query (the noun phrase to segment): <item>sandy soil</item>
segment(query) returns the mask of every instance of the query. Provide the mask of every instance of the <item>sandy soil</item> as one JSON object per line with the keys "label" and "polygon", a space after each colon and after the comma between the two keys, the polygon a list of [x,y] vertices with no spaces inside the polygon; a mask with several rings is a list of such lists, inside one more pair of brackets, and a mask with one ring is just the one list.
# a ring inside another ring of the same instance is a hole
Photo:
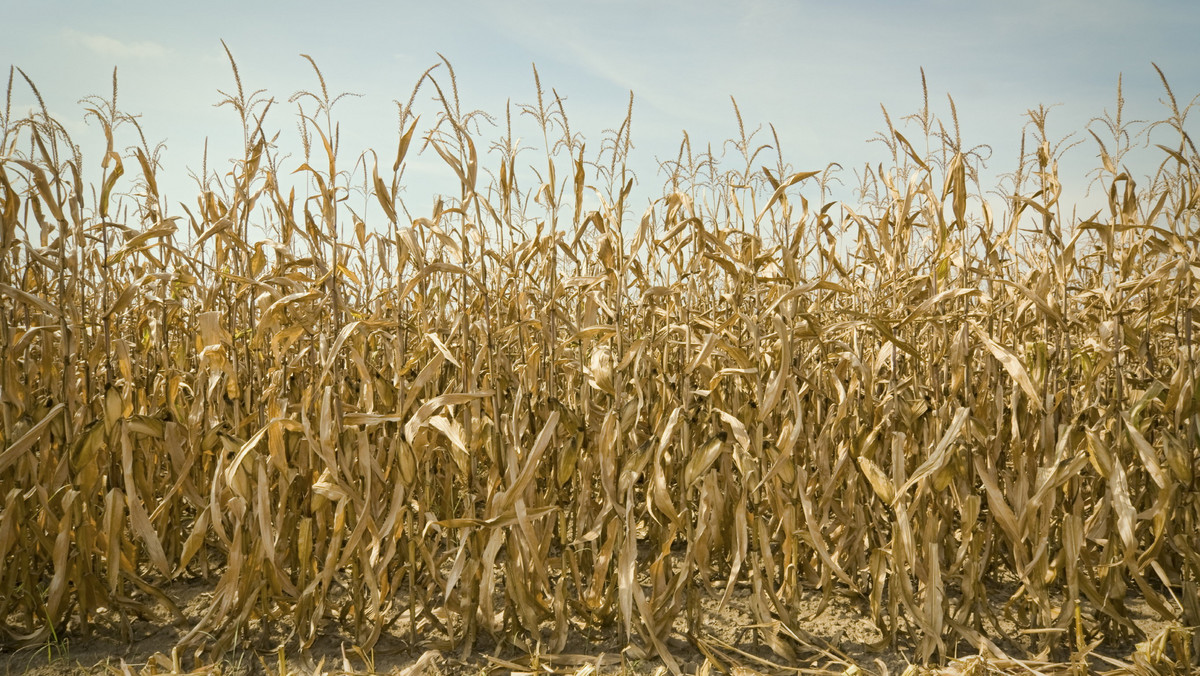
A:
{"label": "sandy soil", "polygon": [[[635,646],[626,647],[619,634],[602,635],[575,625],[562,654],[534,658],[535,646],[498,645],[489,637],[481,635],[470,655],[443,645],[445,636],[425,635],[422,645],[410,646],[406,627],[393,626],[370,652],[362,653],[334,620],[310,651],[301,652],[281,627],[249,636],[215,664],[171,652],[187,629],[169,625],[165,610],[154,619],[131,617],[129,641],[123,638],[121,626],[112,622],[92,626],[88,636],[74,627],[56,641],[33,647],[0,648],[0,675],[29,674],[36,676],[73,676],[79,674],[158,674],[186,672],[279,676],[281,657],[285,673],[398,673],[407,676],[422,674],[473,674],[518,672],[565,673],[594,672],[650,674],[663,671],[663,662]],[[795,658],[786,661],[766,645],[771,628],[754,626],[749,604],[752,590],[744,584],[731,591],[729,602],[721,608],[718,588],[701,602],[705,620],[700,642],[688,640],[686,621],[680,618],[666,644],[684,673],[849,673],[896,675],[905,673],[915,656],[913,646],[901,644],[878,647],[883,636],[870,621],[865,603],[834,594],[823,607],[817,591],[792,609],[807,634],[804,646],[794,642]],[[1087,671],[1121,673],[1120,664],[1133,662],[1137,644],[1132,639],[1121,645],[1097,645]],[[189,618],[199,616],[212,593],[203,583],[174,583],[165,590]],[[1126,601],[1138,628],[1151,637],[1171,628],[1136,597]],[[1015,657],[1026,657],[1032,643],[997,612],[1006,636],[990,635],[997,645]],[[987,670],[979,671],[970,646],[961,645],[959,655],[967,661],[951,662],[936,669],[944,673],[996,673],[1005,663],[992,659]],[[1063,672],[1069,666],[1030,662],[1025,664],[1010,663],[1004,671],[1027,674],[1030,664],[1039,672]],[[995,601],[999,609],[1012,591],[997,587]]]}

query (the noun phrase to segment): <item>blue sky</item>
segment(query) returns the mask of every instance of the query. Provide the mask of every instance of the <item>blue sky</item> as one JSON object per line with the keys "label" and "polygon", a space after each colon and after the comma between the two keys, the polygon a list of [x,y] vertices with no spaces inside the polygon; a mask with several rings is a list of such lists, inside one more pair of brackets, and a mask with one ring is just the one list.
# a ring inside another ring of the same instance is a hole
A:
{"label": "blue sky", "polygon": [[[865,142],[883,125],[880,103],[897,119],[921,106],[920,68],[924,67],[934,111],[948,118],[947,92],[954,96],[966,145],[990,144],[995,152],[988,166],[994,174],[1013,170],[1026,110],[1041,104],[1062,104],[1050,115],[1051,133],[1085,140],[1068,155],[1064,170],[1083,172],[1099,163],[1085,124],[1115,104],[1117,76],[1123,72],[1128,117],[1160,119],[1163,90],[1151,62],[1163,68],[1182,104],[1200,90],[1200,3],[1093,0],[991,2],[636,2],[621,0],[581,3],[517,0],[506,2],[223,2],[187,3],[48,0],[37,3],[7,2],[0,64],[19,66],[34,80],[53,112],[84,145],[86,162],[98,166],[99,130],[84,126],[80,97],[108,93],[113,66],[119,67],[121,108],[139,114],[150,141],[165,140],[163,183],[172,201],[195,199],[187,168],[198,169],[204,139],[209,139],[210,165],[240,154],[240,132],[232,110],[212,106],[234,85],[220,39],[227,41],[247,89],[265,89],[280,102],[268,120],[284,132],[280,142],[295,149],[294,107],[285,103],[292,92],[317,85],[303,52],[317,60],[333,90],[362,94],[338,105],[347,168],[365,147],[390,157],[396,142],[395,99],[405,100],[419,75],[444,54],[455,67],[464,107],[502,115],[506,100],[529,103],[535,97],[531,63],[536,63],[544,85],[564,96],[572,125],[595,147],[603,130],[619,125],[633,90],[635,155],[641,165],[641,203],[658,195],[661,181],[652,175],[654,160],[673,156],[685,128],[696,146],[719,143],[737,133],[729,96],[736,98],[747,126],[774,123],[787,161],[798,170],[819,169],[835,160],[850,169],[886,159],[882,146]],[[441,161],[430,150],[408,167],[410,201],[443,184]],[[18,110],[34,100],[20,80],[13,90]],[[434,112],[424,89],[417,109]],[[1083,180],[1068,190],[1082,199]]]}

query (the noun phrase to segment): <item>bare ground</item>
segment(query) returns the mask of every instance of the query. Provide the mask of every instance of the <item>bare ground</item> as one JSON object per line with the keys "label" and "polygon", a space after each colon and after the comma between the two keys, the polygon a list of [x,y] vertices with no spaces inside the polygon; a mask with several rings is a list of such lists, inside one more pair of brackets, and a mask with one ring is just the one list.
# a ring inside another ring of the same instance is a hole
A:
{"label": "bare ground", "polygon": [[[352,637],[334,620],[311,648],[303,652],[284,627],[277,626],[250,633],[217,662],[173,650],[188,628],[169,625],[169,613],[159,607],[152,618],[128,618],[128,624],[110,620],[92,625],[86,633],[73,625],[65,635],[41,645],[0,649],[0,676],[15,674],[50,676],[216,673],[244,676],[278,676],[282,673],[325,674],[479,674],[521,672],[650,674],[665,671],[664,662],[639,646],[637,636],[628,645],[616,627],[610,633],[573,625],[565,649],[547,656],[539,645],[518,645],[481,634],[470,653],[447,644],[446,637],[426,630],[417,645],[410,645],[408,624],[392,626],[370,652],[355,649]],[[781,639],[779,627],[754,625],[749,585],[737,585],[723,607],[719,588],[699,601],[704,621],[699,631],[689,637],[686,619],[679,618],[665,644],[683,673],[875,674],[887,676],[909,673],[1186,673],[1187,665],[1146,661],[1147,643],[1140,646],[1134,638],[1118,643],[1100,643],[1075,664],[1030,659],[1037,637],[1017,631],[1003,606],[1013,591],[997,585],[994,600],[999,632],[987,632],[1009,660],[993,654],[982,658],[972,646],[957,645],[959,660],[914,669],[915,648],[901,640],[889,644],[870,619],[866,603],[835,594],[825,599],[816,591],[791,609],[805,635]],[[1130,615],[1147,638],[1192,636],[1186,629],[1161,620],[1139,597],[1126,599]],[[211,588],[201,583],[174,583],[165,590],[190,620],[200,616],[211,596]],[[784,657],[769,647],[772,637],[794,653]]]}

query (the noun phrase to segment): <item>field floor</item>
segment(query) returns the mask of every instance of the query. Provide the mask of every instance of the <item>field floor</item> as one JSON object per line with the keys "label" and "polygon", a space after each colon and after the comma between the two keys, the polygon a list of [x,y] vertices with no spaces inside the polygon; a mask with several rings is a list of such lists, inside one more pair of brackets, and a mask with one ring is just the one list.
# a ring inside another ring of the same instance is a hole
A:
{"label": "field floor", "polygon": [[[409,643],[408,627],[396,622],[371,651],[364,653],[353,647],[353,638],[335,621],[329,621],[326,633],[308,651],[301,651],[283,622],[266,629],[259,622],[236,648],[215,663],[181,653],[172,661],[173,648],[187,632],[188,624],[172,625],[166,608],[159,605],[150,617],[129,617],[130,640],[123,639],[120,625],[108,622],[93,624],[87,635],[74,625],[58,642],[12,650],[0,650],[0,675],[25,674],[36,676],[201,673],[277,676],[283,674],[471,674],[527,672],[568,674],[585,673],[667,674],[663,661],[625,643],[619,635],[596,635],[575,626],[562,653],[534,656],[538,646],[498,645],[490,636],[480,636],[469,654],[427,630],[415,646]],[[972,647],[962,644],[957,661],[910,670],[915,654],[912,644],[881,645],[882,635],[870,620],[866,605],[835,594],[823,604],[818,592],[793,609],[807,635],[786,642],[795,652],[794,659],[783,659],[767,646],[772,630],[752,623],[750,586],[738,584],[722,607],[720,586],[699,603],[705,618],[700,641],[690,640],[682,618],[666,644],[684,674],[832,674],[847,673],[885,676],[913,673],[983,674],[990,673],[1061,673],[1150,674],[1158,672],[1141,657],[1136,639],[1095,646],[1084,664],[1031,659],[1032,636],[1016,633],[1002,637],[992,628],[986,633],[1008,657],[979,658]],[[213,592],[207,584],[178,582],[164,590],[190,621],[200,616]],[[1180,628],[1159,620],[1141,598],[1131,597],[1125,602],[1131,618],[1149,639]],[[1014,590],[999,585],[994,589],[998,629],[1006,633],[1012,628],[1003,606]]]}

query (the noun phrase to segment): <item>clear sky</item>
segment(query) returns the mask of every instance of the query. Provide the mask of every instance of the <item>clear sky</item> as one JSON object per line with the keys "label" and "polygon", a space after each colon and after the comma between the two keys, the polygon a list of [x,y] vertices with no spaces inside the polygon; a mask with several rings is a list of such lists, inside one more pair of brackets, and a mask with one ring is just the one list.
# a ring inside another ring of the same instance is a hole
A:
{"label": "clear sky", "polygon": [[[119,67],[121,107],[141,117],[149,139],[166,141],[163,181],[171,201],[196,198],[187,169],[197,170],[205,137],[209,138],[210,164],[240,154],[240,132],[232,109],[213,106],[234,85],[220,39],[232,49],[247,89],[265,89],[280,102],[269,121],[285,133],[280,141],[295,147],[294,107],[286,99],[297,90],[317,87],[303,52],[317,60],[333,90],[360,93],[338,105],[347,165],[368,146],[389,157],[397,143],[394,99],[406,100],[419,75],[443,53],[455,67],[464,106],[502,115],[506,100],[529,103],[535,97],[531,63],[536,63],[544,85],[564,96],[571,124],[596,145],[602,130],[619,125],[633,90],[635,154],[644,168],[675,154],[684,128],[695,145],[717,144],[737,133],[729,96],[736,98],[747,126],[774,123],[786,158],[797,170],[819,169],[835,160],[850,169],[886,159],[882,146],[865,142],[883,125],[880,103],[896,118],[917,111],[921,102],[920,67],[924,67],[934,110],[948,119],[947,92],[955,97],[965,145],[990,144],[996,151],[988,166],[997,174],[1013,170],[1027,108],[1061,103],[1050,116],[1051,134],[1075,133],[1082,144],[1072,151],[1066,169],[1097,167],[1095,144],[1084,130],[1088,120],[1115,106],[1117,76],[1122,73],[1129,117],[1161,119],[1163,90],[1151,61],[1163,68],[1182,104],[1200,91],[1200,3],[1189,1],[1137,2],[1132,0],[845,2],[782,1],[576,2],[530,0],[429,2],[152,2],[80,0],[2,1],[6,38],[0,42],[0,64],[20,67],[36,82],[53,114],[92,149],[100,132],[84,125],[80,97],[108,93],[113,66]],[[412,160],[408,198],[443,167],[432,150]],[[641,202],[658,194],[661,182],[642,170]],[[34,100],[19,77],[13,93],[18,110]],[[434,112],[424,89],[417,108]],[[98,166],[98,152],[84,158]]]}

